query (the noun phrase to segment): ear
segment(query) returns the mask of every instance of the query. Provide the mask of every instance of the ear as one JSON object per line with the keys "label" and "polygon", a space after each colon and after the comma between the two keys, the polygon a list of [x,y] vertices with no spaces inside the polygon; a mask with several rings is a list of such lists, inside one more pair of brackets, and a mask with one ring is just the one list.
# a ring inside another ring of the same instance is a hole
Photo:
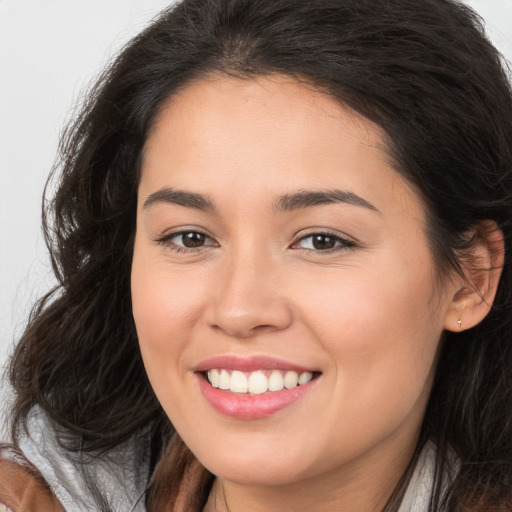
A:
{"label": "ear", "polygon": [[467,256],[463,258],[462,265],[463,276],[459,276],[459,285],[445,316],[444,328],[450,331],[457,332],[473,327],[482,321],[490,311],[496,294],[504,262],[504,245],[503,234],[494,221],[484,221],[477,226],[472,234],[472,246]]}

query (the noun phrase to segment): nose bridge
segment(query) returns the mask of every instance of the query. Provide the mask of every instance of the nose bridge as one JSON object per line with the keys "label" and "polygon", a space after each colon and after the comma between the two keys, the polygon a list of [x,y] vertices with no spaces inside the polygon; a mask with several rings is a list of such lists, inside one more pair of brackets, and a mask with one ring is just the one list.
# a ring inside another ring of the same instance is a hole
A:
{"label": "nose bridge", "polygon": [[278,264],[270,252],[257,247],[253,244],[247,244],[229,251],[223,263],[223,267],[219,277],[221,282],[213,306],[213,324],[229,335],[242,338],[250,337],[264,330],[268,331],[284,329],[290,324],[292,318],[290,309],[282,289],[278,286],[279,276]]}

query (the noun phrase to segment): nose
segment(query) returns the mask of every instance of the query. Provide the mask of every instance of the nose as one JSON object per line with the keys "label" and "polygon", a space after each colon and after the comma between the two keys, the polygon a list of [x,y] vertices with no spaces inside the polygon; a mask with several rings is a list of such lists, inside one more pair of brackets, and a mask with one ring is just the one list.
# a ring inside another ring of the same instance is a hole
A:
{"label": "nose", "polygon": [[230,336],[242,339],[250,338],[263,333],[269,333],[285,329],[291,325],[293,318],[292,311],[283,286],[280,286],[282,270],[268,259],[255,254],[231,258],[216,277],[219,285],[211,303],[209,318],[210,325],[215,328]]}

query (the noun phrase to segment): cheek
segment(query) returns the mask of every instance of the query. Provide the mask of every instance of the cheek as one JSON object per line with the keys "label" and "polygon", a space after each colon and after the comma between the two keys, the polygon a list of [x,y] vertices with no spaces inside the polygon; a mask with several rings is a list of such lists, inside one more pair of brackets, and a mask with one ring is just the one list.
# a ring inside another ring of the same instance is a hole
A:
{"label": "cheek", "polygon": [[138,250],[136,243],[132,266],[131,285],[133,314],[142,355],[149,378],[152,382],[158,379],[171,377],[184,372],[181,357],[186,341],[195,325],[201,294],[200,280],[184,271],[179,273],[169,271],[169,265],[164,261],[156,261],[148,256],[143,248]]}
{"label": "cheek", "polygon": [[196,326],[197,312],[201,295],[201,291],[197,285],[198,281],[189,279],[186,274],[171,275],[167,265],[147,261],[139,254],[135,253],[132,269],[132,307],[141,353],[148,378],[159,401],[170,418],[180,418],[186,422],[194,423],[194,413],[196,406],[189,396],[185,396],[182,391],[183,384],[192,378],[184,356],[190,336]]}
{"label": "cheek", "polygon": [[320,300],[314,300],[314,293],[304,302],[301,310],[307,324],[314,326],[315,335],[331,358],[333,384],[340,399],[335,406],[340,408],[334,414],[347,417],[346,411],[350,411],[350,423],[357,424],[361,434],[367,429],[374,429],[377,417],[383,426],[387,423],[390,427],[408,414],[420,397],[425,398],[429,391],[436,353],[442,331],[441,314],[432,311],[432,277],[419,266],[412,266],[410,270],[391,274],[389,270],[383,274],[376,267],[375,272],[349,276],[340,280],[338,286],[327,286],[317,282]]}

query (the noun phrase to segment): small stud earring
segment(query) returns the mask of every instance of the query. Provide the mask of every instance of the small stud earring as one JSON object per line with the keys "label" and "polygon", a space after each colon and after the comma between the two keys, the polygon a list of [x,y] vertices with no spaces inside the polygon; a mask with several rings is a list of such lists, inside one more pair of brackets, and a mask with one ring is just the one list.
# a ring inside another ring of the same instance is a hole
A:
{"label": "small stud earring", "polygon": [[457,324],[459,328],[462,328],[462,322],[459,318],[459,320],[457,320]]}

